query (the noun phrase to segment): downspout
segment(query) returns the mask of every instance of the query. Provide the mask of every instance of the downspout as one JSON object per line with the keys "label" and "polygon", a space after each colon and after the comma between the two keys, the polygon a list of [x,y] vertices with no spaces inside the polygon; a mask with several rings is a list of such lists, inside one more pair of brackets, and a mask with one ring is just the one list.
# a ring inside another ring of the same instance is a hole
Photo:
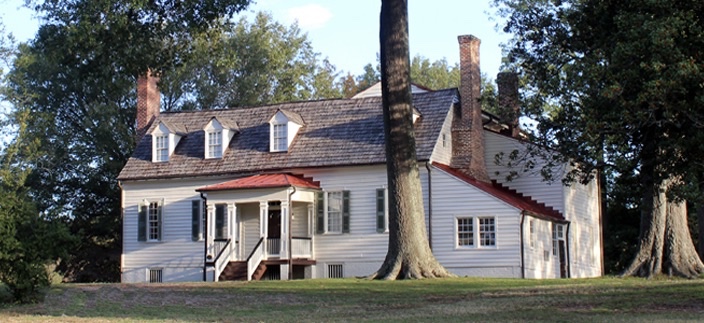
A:
{"label": "downspout", "polygon": [[293,205],[292,204],[292,196],[296,191],[295,186],[291,186],[292,190],[288,195],[288,230],[287,228],[288,240],[288,280],[292,280],[292,234],[291,230],[293,217],[292,214]]}
{"label": "downspout", "polygon": [[571,222],[569,222],[568,221],[565,235],[566,241],[566,246],[567,274],[567,278],[571,278],[571,273],[570,252],[570,235],[569,233]]}
{"label": "downspout", "polygon": [[432,206],[432,184],[431,169],[429,164],[430,163],[426,161],[425,165],[427,170],[428,184],[428,237],[429,247],[432,252],[432,248],[433,250],[432,243]]}
{"label": "downspout", "polygon": [[203,257],[204,261],[203,270],[203,281],[206,282],[207,280],[207,267],[206,263],[208,238],[208,228],[207,205],[207,196],[202,192],[200,192],[200,196],[203,202],[202,205],[202,215],[205,219],[204,230],[204,252]]}
{"label": "downspout", "polygon": [[[121,201],[120,202],[121,213],[120,214],[121,218],[122,234],[123,239],[122,240],[122,250],[124,251],[125,249],[125,242],[124,235],[125,237],[124,216],[124,203],[125,198],[124,196],[124,192],[121,181],[118,180],[117,183],[120,190]],[[121,252],[120,257],[120,278],[121,280],[124,266],[124,253],[125,252]],[[139,211],[139,205],[138,207],[138,213]]]}
{"label": "downspout", "polygon": [[525,280],[525,267],[524,258],[525,260],[524,251],[524,229],[525,211],[521,211],[521,217],[519,229],[520,235],[520,245],[521,267],[521,278]]}

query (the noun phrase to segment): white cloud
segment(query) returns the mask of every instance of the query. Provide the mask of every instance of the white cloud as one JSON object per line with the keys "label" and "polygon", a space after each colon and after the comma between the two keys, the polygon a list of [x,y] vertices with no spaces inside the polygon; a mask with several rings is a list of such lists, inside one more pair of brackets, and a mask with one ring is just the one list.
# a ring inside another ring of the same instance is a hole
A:
{"label": "white cloud", "polygon": [[317,29],[323,27],[332,17],[332,13],[326,8],[317,4],[309,4],[304,6],[292,8],[288,10],[288,19],[292,22],[297,20],[300,27],[306,29]]}

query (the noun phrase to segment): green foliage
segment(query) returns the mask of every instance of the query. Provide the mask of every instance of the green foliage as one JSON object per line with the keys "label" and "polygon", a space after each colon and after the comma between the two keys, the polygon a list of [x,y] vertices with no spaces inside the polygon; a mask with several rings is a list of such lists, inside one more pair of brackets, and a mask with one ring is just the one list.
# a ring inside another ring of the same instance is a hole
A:
{"label": "green foliage", "polygon": [[338,73],[334,67],[327,59],[319,60],[320,54],[314,52],[306,35],[302,33],[296,24],[287,27],[273,20],[270,14],[259,13],[251,23],[245,17],[233,24],[228,24],[219,29],[212,29],[196,35],[188,45],[183,64],[179,65],[175,70],[163,73],[160,84],[167,110],[217,109],[292,101],[340,97],[341,93],[334,83]]}
{"label": "green foliage", "polygon": [[445,58],[432,62],[429,59],[419,55],[415,55],[411,61],[411,79],[413,83],[435,90],[450,88],[455,88],[459,87],[460,81],[460,69],[458,63],[451,67]]}
{"label": "green foliage", "polygon": [[[232,16],[248,4],[249,0],[211,1],[133,1],[91,0],[57,1],[44,1],[34,7],[44,23],[33,40],[20,46],[3,90],[4,99],[13,106],[7,122],[26,131],[14,138],[13,146],[33,148],[19,151],[11,164],[16,169],[27,170],[23,199],[29,199],[34,209],[25,213],[39,215],[53,223],[65,222],[73,235],[80,237],[70,256],[64,258],[58,268],[72,281],[118,281],[120,272],[121,226],[120,192],[116,177],[135,146],[135,135],[136,77],[149,69],[165,73],[185,64],[192,39],[207,31],[221,30]],[[40,224],[30,221],[32,227],[41,228]]]}

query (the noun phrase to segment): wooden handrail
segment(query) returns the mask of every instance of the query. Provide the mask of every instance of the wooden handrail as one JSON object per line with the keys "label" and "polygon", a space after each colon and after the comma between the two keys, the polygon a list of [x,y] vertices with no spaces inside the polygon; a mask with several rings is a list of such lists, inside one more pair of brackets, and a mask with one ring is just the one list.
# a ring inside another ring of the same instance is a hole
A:
{"label": "wooden handrail", "polygon": [[252,257],[261,244],[262,244],[264,240],[263,236],[258,242],[256,246],[254,247],[252,251],[249,255],[246,261],[249,262],[249,261]]}
{"label": "wooden handrail", "polygon": [[231,242],[231,239],[215,239],[214,242],[226,242],[225,244],[218,254],[212,261],[208,262],[206,260],[206,265],[214,266],[217,262],[218,260],[227,249],[227,248]]}

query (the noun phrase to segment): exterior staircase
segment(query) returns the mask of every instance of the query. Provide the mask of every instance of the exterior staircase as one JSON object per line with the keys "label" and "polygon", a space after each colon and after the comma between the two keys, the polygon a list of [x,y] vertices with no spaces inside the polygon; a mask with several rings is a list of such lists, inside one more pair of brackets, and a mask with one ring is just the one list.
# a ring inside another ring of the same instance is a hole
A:
{"label": "exterior staircase", "polygon": [[[220,275],[218,280],[223,281],[227,280],[234,281],[232,280],[247,281],[247,261],[230,261]],[[266,271],[267,267],[265,263],[260,263],[256,270],[252,275],[252,280],[260,280],[263,276]]]}

